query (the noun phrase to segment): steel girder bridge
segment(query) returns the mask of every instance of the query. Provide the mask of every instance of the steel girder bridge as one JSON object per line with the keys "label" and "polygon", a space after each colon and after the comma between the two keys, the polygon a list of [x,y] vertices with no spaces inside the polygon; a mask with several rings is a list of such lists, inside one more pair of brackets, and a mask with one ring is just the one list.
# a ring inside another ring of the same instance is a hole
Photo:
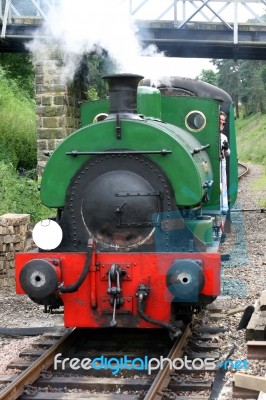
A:
{"label": "steel girder bridge", "polygon": [[[266,0],[134,0],[114,0],[114,7],[126,7],[137,27],[140,40],[144,45],[155,44],[160,51],[164,51],[167,56],[184,57],[220,58],[237,59],[257,59],[266,60],[266,25],[265,12]],[[36,32],[47,19],[51,10],[59,5],[59,0],[0,0],[0,52],[21,52],[25,51],[24,43],[32,39]],[[73,2],[73,7],[80,7],[80,2]],[[91,2],[93,9],[93,0],[87,0]],[[41,35],[41,30],[36,34]]]}

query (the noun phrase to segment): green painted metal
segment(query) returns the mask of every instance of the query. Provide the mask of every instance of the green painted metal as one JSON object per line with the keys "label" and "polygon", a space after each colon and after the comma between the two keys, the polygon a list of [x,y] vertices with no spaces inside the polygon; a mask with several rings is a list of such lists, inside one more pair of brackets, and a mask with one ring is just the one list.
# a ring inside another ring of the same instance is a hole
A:
{"label": "green painted metal", "polygon": [[161,119],[161,94],[159,90],[155,88],[151,87],[144,86],[140,86],[138,87],[137,96],[137,105],[138,113],[147,117],[149,117],[157,119]]}
{"label": "green painted metal", "polygon": [[86,102],[82,103],[80,107],[81,125],[81,127],[86,126],[89,124],[93,123],[94,118],[99,114],[104,113],[109,113],[109,103],[107,99],[102,99],[104,100],[98,100]]}
{"label": "green painted metal", "polygon": [[145,151],[166,149],[171,150],[172,154],[166,155],[154,154],[148,156],[165,172],[173,187],[177,204],[186,206],[199,204],[205,192],[203,188],[204,182],[209,179],[211,173],[211,167],[207,153],[203,151],[193,156],[189,153],[195,148],[199,148],[200,144],[193,136],[184,135],[184,131],[172,125],[156,121],[140,121],[123,119],[121,123],[121,141],[116,138],[115,120],[107,120],[87,126],[69,136],[54,152],[48,162],[44,171],[41,184],[41,198],[44,204],[50,207],[63,207],[65,202],[67,190],[72,179],[82,166],[91,156],[83,155],[75,157],[66,155],[66,152],[76,151],[107,151],[111,149],[123,149]]}
{"label": "green painted metal", "polygon": [[185,224],[194,235],[200,240],[207,245],[211,245],[213,241],[213,225],[212,218],[210,217],[205,217],[202,219],[185,220]]}
{"label": "green painted metal", "polygon": [[228,112],[227,121],[229,121],[229,137],[230,155],[228,164],[229,174],[228,197],[230,206],[233,206],[236,200],[238,192],[238,167],[237,146],[236,141],[235,122],[235,118],[233,105],[231,105]]}
{"label": "green painted metal", "polygon": [[[144,86],[139,86],[137,93],[137,105],[138,113],[145,116],[157,119],[161,119],[161,95],[159,90],[155,88]],[[81,111],[81,127],[91,124],[96,116],[101,113],[109,113],[109,103],[107,99],[98,100],[85,102],[81,104],[80,113]]]}
{"label": "green painted metal", "polygon": [[[162,96],[162,120],[163,120],[180,127],[188,132],[191,136],[195,138],[203,145],[209,144],[210,146],[206,151],[211,161],[213,177],[213,184],[209,192],[210,201],[205,203],[204,208],[216,210],[220,210],[220,144],[219,121],[219,116],[220,102],[216,100],[206,98],[190,97],[178,97]],[[195,132],[188,129],[186,125],[186,117],[188,113],[195,110],[203,113],[206,117],[206,126],[201,131]]]}

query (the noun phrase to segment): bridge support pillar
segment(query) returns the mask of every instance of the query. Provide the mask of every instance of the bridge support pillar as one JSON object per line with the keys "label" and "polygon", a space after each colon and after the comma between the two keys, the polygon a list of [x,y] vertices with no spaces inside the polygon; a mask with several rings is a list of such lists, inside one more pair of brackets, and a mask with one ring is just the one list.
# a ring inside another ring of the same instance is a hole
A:
{"label": "bridge support pillar", "polygon": [[37,171],[39,178],[42,174],[43,170],[48,158],[43,154],[48,151],[52,151],[70,134],[79,128],[80,124],[79,102],[86,99],[87,85],[87,64],[84,62],[82,66],[71,83],[64,83],[61,78],[62,66],[62,61],[56,56],[50,55],[49,58],[39,60],[36,64],[36,105],[37,127]]}

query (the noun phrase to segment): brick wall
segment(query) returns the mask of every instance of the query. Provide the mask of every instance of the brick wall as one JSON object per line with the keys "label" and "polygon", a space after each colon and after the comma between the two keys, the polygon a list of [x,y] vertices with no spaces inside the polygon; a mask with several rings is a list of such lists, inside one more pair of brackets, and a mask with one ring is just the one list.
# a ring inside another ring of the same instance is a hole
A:
{"label": "brick wall", "polygon": [[16,252],[27,251],[31,249],[34,245],[31,236],[30,222],[30,218],[29,214],[5,214],[0,216],[0,287],[6,286],[11,287],[15,286],[14,261]]}
{"label": "brick wall", "polygon": [[44,167],[47,161],[47,156],[43,155],[45,151],[53,151],[63,139],[80,127],[80,114],[79,105],[82,100],[86,100],[87,88],[87,77],[88,71],[86,62],[83,63],[75,77],[74,81],[70,84],[61,83],[61,67],[62,63],[58,57],[58,54],[50,54],[50,58],[39,61],[36,66],[36,105],[37,127],[37,138],[38,164],[37,166],[38,176],[41,176]]}

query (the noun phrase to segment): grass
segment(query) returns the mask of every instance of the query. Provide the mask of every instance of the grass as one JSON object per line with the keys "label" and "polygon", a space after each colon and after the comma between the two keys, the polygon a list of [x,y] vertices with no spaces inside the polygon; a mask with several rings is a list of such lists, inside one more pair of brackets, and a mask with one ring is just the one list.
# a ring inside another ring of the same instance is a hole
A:
{"label": "grass", "polygon": [[237,142],[239,160],[246,162],[263,165],[266,168],[266,115],[256,114],[248,118],[236,120]]}
{"label": "grass", "polygon": [[[258,164],[264,166],[264,172],[263,176],[256,180],[253,185],[253,188],[257,190],[266,190],[266,115],[262,114],[256,114],[246,118],[241,118],[236,120],[237,143],[238,153],[238,157],[240,161],[245,162],[252,164]],[[262,207],[266,207],[266,199],[262,203]]]}
{"label": "grass", "polygon": [[7,213],[30,214],[31,218],[31,222],[37,222],[42,219],[45,219],[52,216],[54,212],[50,209],[41,204],[38,188],[38,184],[36,180],[28,178],[27,176],[19,176],[19,175],[11,163],[6,163],[0,160],[0,215]]}
{"label": "grass", "polygon": [[33,169],[36,165],[36,156],[37,152],[36,135],[36,123],[35,106],[34,101],[29,98],[27,98],[15,82],[7,78],[4,71],[0,68],[0,153],[0,160],[4,161],[8,163],[11,162],[15,168]]}
{"label": "grass", "polygon": [[[36,222],[51,215],[51,210],[45,207],[41,203],[36,178],[37,149],[36,130],[35,102],[21,90],[15,81],[7,77],[6,72],[0,67],[0,215],[7,213],[26,213],[31,215],[31,222]],[[24,172],[22,177],[17,171]]]}

